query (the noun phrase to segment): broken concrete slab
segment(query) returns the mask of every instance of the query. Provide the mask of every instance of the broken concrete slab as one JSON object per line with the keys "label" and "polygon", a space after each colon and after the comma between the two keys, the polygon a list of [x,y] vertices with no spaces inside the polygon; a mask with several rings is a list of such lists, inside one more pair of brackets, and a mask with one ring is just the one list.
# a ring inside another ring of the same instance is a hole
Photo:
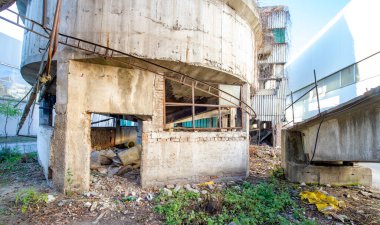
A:
{"label": "broken concrete slab", "polygon": [[[107,151],[95,151],[91,153],[90,164],[90,168],[92,169],[96,169],[102,166],[103,165],[108,165],[112,164],[113,160],[112,159],[114,155],[117,155],[111,150]],[[108,152],[111,151],[112,153]]]}
{"label": "broken concrete slab", "polygon": [[129,149],[127,149],[118,153],[118,157],[119,157],[124,166],[135,164],[141,163],[140,162],[141,156],[141,152],[139,148],[136,146]]}
{"label": "broken concrete slab", "polygon": [[285,169],[287,179],[293,182],[302,182],[312,184],[322,184],[327,185],[327,184],[339,186],[342,185],[348,186],[360,184],[366,186],[371,186],[372,182],[372,171],[368,168],[357,166],[324,166],[308,165],[291,163],[287,163],[287,167]]}

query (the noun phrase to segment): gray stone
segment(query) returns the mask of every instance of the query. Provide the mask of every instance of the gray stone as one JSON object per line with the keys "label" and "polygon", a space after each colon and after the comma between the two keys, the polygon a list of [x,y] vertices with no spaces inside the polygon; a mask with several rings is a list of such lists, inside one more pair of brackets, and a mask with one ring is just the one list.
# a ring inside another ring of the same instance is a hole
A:
{"label": "gray stone", "polygon": [[107,168],[106,168],[102,166],[102,167],[97,168],[97,171],[102,174],[107,174],[108,171]]}
{"label": "gray stone", "polygon": [[117,173],[117,175],[121,176],[130,171],[134,168],[133,167],[129,165],[125,166],[120,167],[120,168]]}
{"label": "gray stone", "polygon": [[366,197],[372,196],[371,195],[371,193],[361,190],[362,191],[359,191],[360,194]]}
{"label": "gray stone", "polygon": [[89,202],[85,202],[84,205],[85,208],[90,208],[92,204]]}
{"label": "gray stone", "polygon": [[103,156],[112,160],[116,155],[114,151],[110,150],[104,150],[100,151],[100,154]]}
{"label": "gray stone", "polygon": [[99,202],[95,202],[91,205],[90,210],[91,212],[96,210],[98,203]]}
{"label": "gray stone", "polygon": [[129,149],[127,149],[118,153],[118,155],[121,161],[124,166],[134,164],[136,164],[140,162],[140,159],[141,153],[138,147],[137,148],[136,146]]}
{"label": "gray stone", "polygon": [[164,191],[165,195],[170,196],[172,196],[172,191],[166,188],[163,188],[163,193]]}
{"label": "gray stone", "polygon": [[154,194],[150,193],[146,196],[146,197],[148,201],[152,201],[154,197]]}
{"label": "gray stone", "polygon": [[177,192],[181,189],[181,185],[178,185],[178,183],[174,189],[175,192]]}
{"label": "gray stone", "polygon": [[109,167],[108,172],[108,176],[112,177],[112,176],[117,174],[120,169],[119,167]]}
{"label": "gray stone", "polygon": [[[106,151],[95,151],[91,152],[90,161],[90,168],[92,169],[96,169],[102,165],[109,165],[113,162],[112,158],[116,155],[112,150],[108,150]],[[111,158],[109,157],[112,156]]]}
{"label": "gray stone", "polygon": [[61,201],[57,204],[59,207],[63,207],[61,206],[65,205],[65,201],[63,200]]}
{"label": "gray stone", "polygon": [[191,188],[190,184],[185,184],[187,185],[184,185],[185,190],[190,191],[193,189]]}
{"label": "gray stone", "polygon": [[172,189],[175,187],[173,184],[169,184],[165,186],[167,187],[165,188]]}
{"label": "gray stone", "polygon": [[206,195],[208,192],[206,190],[202,190],[201,193],[201,194]]}
{"label": "gray stone", "polygon": [[100,153],[97,151],[93,151],[92,153],[91,151],[90,162],[90,168],[92,169],[96,169],[100,167],[101,167]]}
{"label": "gray stone", "polygon": [[47,197],[48,197],[47,203],[51,203],[51,202],[55,201],[56,198],[52,195],[49,194]]}

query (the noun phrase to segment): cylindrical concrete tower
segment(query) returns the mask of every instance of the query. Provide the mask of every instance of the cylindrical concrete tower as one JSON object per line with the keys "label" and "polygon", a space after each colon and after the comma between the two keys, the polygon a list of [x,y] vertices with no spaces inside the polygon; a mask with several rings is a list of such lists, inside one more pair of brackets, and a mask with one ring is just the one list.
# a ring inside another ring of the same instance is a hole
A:
{"label": "cylindrical concrete tower", "polygon": [[[234,114],[221,112],[219,99],[193,91],[193,103],[219,103],[219,130],[210,132],[176,132],[164,130],[166,118],[171,118],[174,127],[178,125],[174,121],[185,120],[187,114],[185,107],[176,112],[165,107],[165,98],[187,101],[187,91],[177,85],[165,83],[163,77],[155,74],[155,70],[162,75],[170,75],[170,71],[164,69],[159,71],[157,67],[150,67],[149,71],[129,65],[132,64],[142,65],[147,64],[119,53],[112,56],[116,60],[100,58],[96,55],[60,45],[54,59],[52,74],[57,79],[50,89],[50,94],[56,96],[55,109],[54,128],[41,127],[40,132],[44,138],[40,138],[41,156],[46,173],[50,171],[54,184],[62,190],[87,190],[89,185],[89,164],[91,148],[90,137],[90,113],[114,115],[134,116],[142,120],[142,153],[141,182],[143,186],[177,182],[191,182],[218,177],[246,176],[248,169],[248,137],[245,124],[247,120],[243,114],[240,129],[224,129],[224,123],[231,126],[232,122],[221,121],[224,115],[229,120]],[[257,9],[253,0],[96,0],[92,1],[78,0],[63,1],[59,26],[60,33],[105,46],[115,50],[142,58],[188,75],[194,78],[211,84],[224,90],[235,90],[237,96],[244,102],[249,101],[249,85],[253,83],[256,66],[256,48],[261,38],[261,29]],[[21,70],[24,79],[30,83],[35,81],[37,72],[47,40],[30,32],[25,32]],[[20,12],[24,12],[27,18],[42,22],[44,3],[40,0],[29,0],[28,4],[22,4],[27,0],[19,0]],[[57,1],[47,1],[46,19],[48,28],[52,26]],[[193,104],[193,123],[195,113],[205,115],[214,111],[205,107],[198,110]],[[231,88],[227,85],[239,85],[238,89]],[[67,183],[68,175],[72,181]]]}

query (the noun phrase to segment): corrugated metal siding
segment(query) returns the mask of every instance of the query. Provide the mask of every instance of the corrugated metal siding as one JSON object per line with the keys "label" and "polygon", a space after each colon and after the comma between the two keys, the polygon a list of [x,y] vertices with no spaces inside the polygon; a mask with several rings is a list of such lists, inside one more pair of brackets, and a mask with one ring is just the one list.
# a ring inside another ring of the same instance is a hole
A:
{"label": "corrugated metal siding", "polygon": [[[278,89],[271,93],[267,91],[263,91],[258,90],[257,95],[253,96],[252,101],[252,108],[256,111],[258,120],[263,121],[271,121],[273,127],[282,123],[281,121],[284,116],[284,110],[286,106],[286,96],[288,92],[288,81],[284,74],[284,70],[280,72],[276,71],[276,74],[272,74],[271,78],[278,77],[283,77],[279,84]],[[262,11],[263,26],[272,32],[276,29],[284,29],[285,43],[271,43],[272,47],[272,51],[270,56],[267,59],[258,61],[259,64],[273,64],[282,65],[287,62],[287,53],[288,47],[286,38],[286,34],[290,19],[289,18],[289,12],[287,8],[283,6],[276,6],[272,7],[263,7],[261,13]],[[262,90],[268,90],[269,89],[261,89]]]}
{"label": "corrugated metal siding", "polygon": [[253,97],[252,108],[256,111],[257,115],[257,119],[263,121],[271,121],[273,126],[281,122],[281,120],[284,116],[284,110],[286,106],[286,95],[288,91],[288,82],[287,78],[283,78],[275,95],[256,95]]}
{"label": "corrugated metal siding", "polygon": [[266,14],[266,21],[267,27],[268,29],[285,28],[287,27],[287,24],[289,20],[289,12],[287,11],[276,11],[267,16]]}
{"label": "corrugated metal siding", "polygon": [[270,56],[265,60],[259,60],[258,62],[259,64],[266,63],[284,63],[284,65],[287,61],[287,44],[274,44],[272,48],[272,52]]}

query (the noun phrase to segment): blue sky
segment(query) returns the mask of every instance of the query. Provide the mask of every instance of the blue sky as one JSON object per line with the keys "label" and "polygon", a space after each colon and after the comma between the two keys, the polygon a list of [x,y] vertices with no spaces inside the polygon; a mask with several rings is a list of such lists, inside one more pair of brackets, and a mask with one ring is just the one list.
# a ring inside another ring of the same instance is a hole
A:
{"label": "blue sky", "polygon": [[259,0],[259,5],[263,6],[280,5],[284,5],[288,6],[291,18],[290,41],[290,52],[289,59],[298,52],[302,50],[303,48],[312,38],[314,36],[346,5],[351,1],[349,0]]}
{"label": "blue sky", "polygon": [[[22,40],[23,38],[23,29],[4,21],[5,20],[0,19],[0,32],[19,40]],[[5,17],[14,21],[16,21],[16,17],[11,13],[5,10],[1,12],[0,11],[0,15]],[[17,12],[17,10],[16,3],[9,8],[10,9]]]}

